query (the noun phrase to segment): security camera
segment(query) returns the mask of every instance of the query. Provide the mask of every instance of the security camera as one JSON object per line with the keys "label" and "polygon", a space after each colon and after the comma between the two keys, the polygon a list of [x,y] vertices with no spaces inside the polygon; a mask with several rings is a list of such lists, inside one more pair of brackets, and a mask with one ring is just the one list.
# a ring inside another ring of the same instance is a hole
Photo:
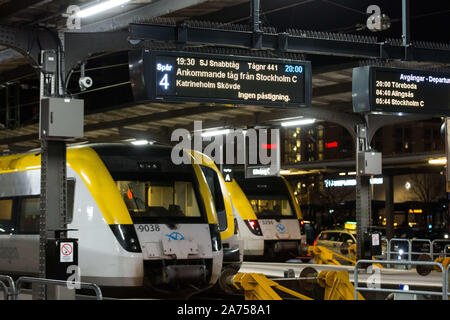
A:
{"label": "security camera", "polygon": [[88,77],[84,76],[86,77],[80,77],[79,81],[79,85],[82,91],[83,91],[93,86],[93,82],[92,78]]}

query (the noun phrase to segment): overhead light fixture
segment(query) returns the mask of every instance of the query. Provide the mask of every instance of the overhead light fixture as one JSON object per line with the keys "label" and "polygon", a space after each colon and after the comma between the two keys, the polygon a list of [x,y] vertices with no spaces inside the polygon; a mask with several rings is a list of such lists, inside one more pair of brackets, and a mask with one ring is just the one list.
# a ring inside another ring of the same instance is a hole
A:
{"label": "overhead light fixture", "polygon": [[83,18],[84,18],[100,13],[111,9],[122,5],[131,1],[132,0],[109,0],[100,3],[96,5],[93,5],[84,9],[80,10],[77,14],[78,17]]}
{"label": "overhead light fixture", "polygon": [[301,120],[296,120],[284,122],[281,123],[281,126],[285,127],[296,126],[300,126],[314,123],[317,120],[315,119],[299,119]]}
{"label": "overhead light fixture", "polygon": [[225,134],[228,134],[230,131],[230,129],[223,129],[221,130],[214,130],[202,132],[201,136],[204,137],[208,137],[217,136]]}
{"label": "overhead light fixture", "polygon": [[283,175],[287,175],[291,173],[291,171],[289,170],[280,170],[280,174]]}
{"label": "overhead light fixture", "polygon": [[441,158],[431,159],[427,162],[430,164],[435,165],[443,165],[447,164],[447,158],[443,157]]}
{"label": "overhead light fixture", "polygon": [[152,144],[147,140],[135,140],[130,142],[132,143],[131,144],[138,146],[143,145]]}

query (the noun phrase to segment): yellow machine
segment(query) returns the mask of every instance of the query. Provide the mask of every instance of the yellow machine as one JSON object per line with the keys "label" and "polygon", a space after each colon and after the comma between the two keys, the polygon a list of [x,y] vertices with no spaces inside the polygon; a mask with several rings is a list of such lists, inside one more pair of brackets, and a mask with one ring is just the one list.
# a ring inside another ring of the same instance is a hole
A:
{"label": "yellow machine", "polygon": [[[282,292],[296,298],[303,300],[313,300],[312,298],[287,288],[268,278],[265,275],[256,273],[239,273],[227,280],[238,290],[244,291],[245,300],[283,300],[278,292]],[[323,300],[354,300],[354,287],[349,279],[348,271],[321,271],[315,278],[318,284],[325,289]],[[341,265],[333,256],[337,256],[353,264],[356,263],[354,261],[339,255],[332,251],[320,246],[309,247],[309,253],[314,256],[314,263],[319,264],[326,264]],[[358,300],[365,300],[365,298],[358,292]],[[299,281],[303,281],[300,277]]]}

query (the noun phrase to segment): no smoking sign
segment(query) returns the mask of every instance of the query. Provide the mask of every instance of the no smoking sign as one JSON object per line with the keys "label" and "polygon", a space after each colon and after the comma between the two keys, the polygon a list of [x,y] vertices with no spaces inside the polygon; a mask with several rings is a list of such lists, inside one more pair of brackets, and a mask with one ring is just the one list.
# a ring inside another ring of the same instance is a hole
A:
{"label": "no smoking sign", "polygon": [[61,242],[60,245],[60,262],[68,263],[69,262],[73,262],[73,243],[71,242]]}

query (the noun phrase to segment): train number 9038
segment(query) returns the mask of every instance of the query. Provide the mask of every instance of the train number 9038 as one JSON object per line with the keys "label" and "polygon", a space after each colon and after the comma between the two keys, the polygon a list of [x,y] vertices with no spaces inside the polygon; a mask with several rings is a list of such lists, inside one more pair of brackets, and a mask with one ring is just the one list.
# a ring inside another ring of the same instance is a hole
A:
{"label": "train number 9038", "polygon": [[145,225],[139,225],[138,227],[138,231],[141,232],[158,232],[160,231],[160,227],[159,225],[147,224]]}

